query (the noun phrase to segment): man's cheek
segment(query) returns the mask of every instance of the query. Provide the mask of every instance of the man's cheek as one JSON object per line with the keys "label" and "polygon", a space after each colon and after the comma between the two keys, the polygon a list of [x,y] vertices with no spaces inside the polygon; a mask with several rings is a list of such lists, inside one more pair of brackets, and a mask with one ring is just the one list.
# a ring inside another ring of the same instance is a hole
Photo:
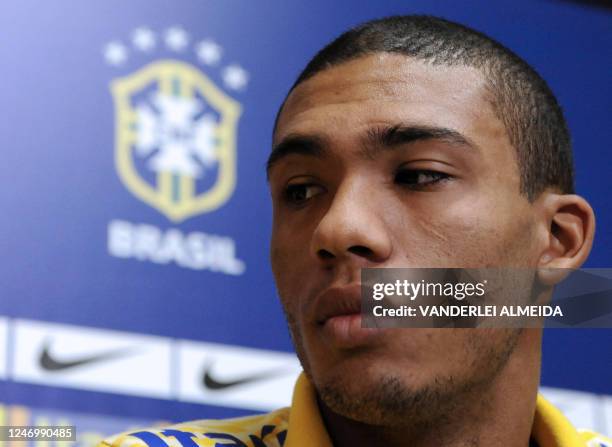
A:
{"label": "man's cheek", "polygon": [[476,252],[481,252],[484,240],[477,221],[469,218],[462,217],[455,219],[432,219],[427,222],[419,222],[414,227],[410,240],[405,240],[403,244],[409,250],[405,250],[407,259],[412,260],[411,264],[424,267],[463,267],[465,262],[472,259]]}
{"label": "man's cheek", "polygon": [[443,267],[464,267],[476,265],[482,266],[494,261],[499,252],[498,246],[503,246],[504,234],[491,216],[483,215],[482,211],[467,206],[462,208],[449,209],[449,213],[441,218],[430,221],[428,225],[423,225],[422,229],[429,242],[429,246],[433,256],[439,260],[448,263]]}
{"label": "man's cheek", "polygon": [[279,246],[272,242],[271,252],[270,253],[272,270],[275,278],[276,287],[279,295],[286,309],[295,315],[297,311],[297,307],[300,300],[300,292],[306,290],[307,280],[305,273],[306,269],[303,265],[302,257],[296,253],[296,249],[286,245]]}
{"label": "man's cheek", "polygon": [[289,235],[284,235],[282,230],[274,230],[271,242],[270,257],[272,267],[274,272],[283,271],[291,265],[291,260],[296,248]]}

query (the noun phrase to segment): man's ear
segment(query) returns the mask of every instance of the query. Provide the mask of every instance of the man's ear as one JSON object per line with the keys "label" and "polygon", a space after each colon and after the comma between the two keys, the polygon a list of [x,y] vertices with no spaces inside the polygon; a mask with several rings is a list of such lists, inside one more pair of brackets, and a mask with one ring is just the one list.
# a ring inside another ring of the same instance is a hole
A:
{"label": "man's ear", "polygon": [[548,241],[539,258],[538,265],[538,277],[544,284],[553,285],[561,281],[571,270],[579,268],[586,260],[591,250],[593,242],[595,229],[595,218],[593,210],[587,201],[578,195],[544,192],[541,198],[542,216],[548,227]]}

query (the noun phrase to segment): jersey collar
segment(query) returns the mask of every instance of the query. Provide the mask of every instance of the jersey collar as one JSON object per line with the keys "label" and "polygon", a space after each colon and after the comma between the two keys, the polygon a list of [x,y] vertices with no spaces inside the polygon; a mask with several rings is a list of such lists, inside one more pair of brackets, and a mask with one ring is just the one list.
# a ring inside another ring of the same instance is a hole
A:
{"label": "jersey collar", "polygon": [[[310,447],[314,445],[321,447],[333,447],[319,411],[314,388],[303,372],[299,377],[294,389],[288,427],[288,433],[284,447]],[[584,445],[577,431],[562,413],[549,402],[541,394],[537,395],[536,410],[531,437],[539,447],[574,447]]]}

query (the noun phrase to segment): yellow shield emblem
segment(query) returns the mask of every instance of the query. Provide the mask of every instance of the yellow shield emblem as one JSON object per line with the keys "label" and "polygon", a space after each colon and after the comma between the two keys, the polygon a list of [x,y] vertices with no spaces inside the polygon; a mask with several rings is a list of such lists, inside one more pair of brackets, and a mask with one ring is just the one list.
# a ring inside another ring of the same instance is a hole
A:
{"label": "yellow shield emblem", "polygon": [[236,142],[237,124],[241,111],[240,104],[228,96],[199,70],[189,64],[172,60],[162,60],[151,64],[128,76],[113,81],[111,86],[115,107],[115,163],[121,182],[139,199],[160,211],[173,221],[181,221],[189,217],[216,209],[228,200],[234,190],[236,175]]}

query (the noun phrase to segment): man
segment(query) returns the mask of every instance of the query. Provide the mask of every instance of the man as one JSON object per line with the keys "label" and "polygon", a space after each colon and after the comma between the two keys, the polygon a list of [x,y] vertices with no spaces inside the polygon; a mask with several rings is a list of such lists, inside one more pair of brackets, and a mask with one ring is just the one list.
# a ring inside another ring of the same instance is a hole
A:
{"label": "man", "polygon": [[551,268],[578,269],[588,257],[594,234],[594,213],[586,201],[574,193],[569,135],[560,108],[545,82],[521,59],[491,39],[465,27],[433,17],[407,16],[375,20],[343,34],[314,57],[294,84],[278,114],[267,170],[274,210],[271,256],[273,271],[296,349],[305,372],[296,385],[292,407],[261,416],[223,421],[197,421],[163,429],[127,433],[107,440],[110,445],[166,445],[305,446],[541,446],[607,446],[612,441],[594,433],[577,431],[552,405],[538,395],[542,329],[415,329],[381,330],[362,328],[359,306],[361,268],[371,267],[533,267],[547,285],[560,281]]}

